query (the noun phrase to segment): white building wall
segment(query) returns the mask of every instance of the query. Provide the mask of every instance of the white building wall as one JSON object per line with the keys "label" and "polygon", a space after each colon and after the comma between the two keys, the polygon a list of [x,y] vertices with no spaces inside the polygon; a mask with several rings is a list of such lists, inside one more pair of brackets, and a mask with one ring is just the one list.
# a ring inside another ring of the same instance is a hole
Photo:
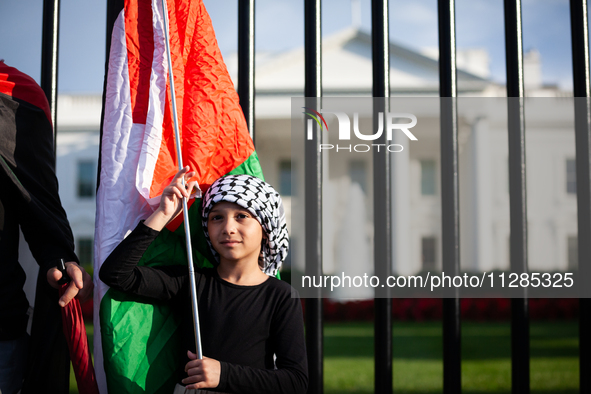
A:
{"label": "white building wall", "polygon": [[59,192],[62,205],[66,211],[74,236],[76,248],[80,239],[94,239],[95,210],[96,202],[95,197],[79,197],[77,192],[78,182],[78,162],[83,161],[92,161],[97,169],[98,159],[99,134],[98,126],[96,130],[84,131],[66,130],[58,132],[57,141],[57,156],[56,171],[59,182]]}
{"label": "white building wall", "polygon": [[[460,122],[460,151],[461,263],[464,270],[509,269],[509,234],[508,147],[505,115],[500,107],[492,105],[488,114],[471,114]],[[552,110],[541,108],[542,113],[558,112],[561,119],[571,119],[569,123],[535,115],[535,107],[527,106],[526,128],[529,235],[529,265],[532,270],[566,269],[568,263],[567,238],[577,234],[576,219],[576,196],[566,192],[566,160],[575,158],[574,137],[572,130],[572,101],[564,99],[561,105],[554,103]],[[394,172],[397,177],[393,199],[398,238],[393,240],[395,269],[398,273],[410,274],[422,270],[421,238],[436,237],[436,265],[441,268],[441,203],[439,125],[437,117],[425,117],[417,128],[421,140],[411,144],[404,159]],[[348,155],[331,156],[331,161],[326,163],[325,214],[325,231],[333,231],[332,235],[325,233],[325,273],[343,270],[337,265],[343,223],[358,223],[353,231],[366,241],[358,249],[368,247],[367,259],[371,267],[373,242],[373,185],[371,153],[352,153]],[[77,114],[77,102],[86,107],[87,113],[100,112],[100,100],[86,97],[79,101],[70,96],[68,105],[61,108],[64,126],[59,129],[57,143],[57,173],[60,184],[60,195],[76,240],[94,237],[95,199],[77,197],[78,162],[89,160],[98,163],[99,126],[97,117],[92,121],[80,122],[80,127],[76,127],[76,121],[67,121],[68,114]],[[279,162],[291,159],[291,126],[289,116],[272,117],[268,114],[258,118],[256,124],[256,142],[258,155],[267,181],[279,189]],[[421,195],[421,160],[433,160],[436,164],[436,196]],[[349,178],[350,160],[366,162],[367,175],[365,195],[353,190]],[[354,219],[345,217],[342,210],[349,206],[351,195],[366,204],[364,214]],[[300,219],[306,212],[291,212],[291,198],[285,198],[290,227],[294,213]],[[370,127],[362,122],[361,127]]]}

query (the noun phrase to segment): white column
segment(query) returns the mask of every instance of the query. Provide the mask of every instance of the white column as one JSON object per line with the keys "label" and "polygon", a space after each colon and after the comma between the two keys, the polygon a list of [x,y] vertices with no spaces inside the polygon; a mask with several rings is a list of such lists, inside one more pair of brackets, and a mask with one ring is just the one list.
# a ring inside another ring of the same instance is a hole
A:
{"label": "white column", "polygon": [[406,275],[418,272],[421,268],[419,259],[413,262],[411,258],[411,212],[410,196],[411,192],[410,173],[410,155],[409,148],[410,144],[408,138],[402,133],[394,133],[392,143],[403,145],[405,149],[401,152],[395,153],[389,153],[391,156],[391,183],[392,189],[391,201],[392,223],[392,255],[393,273]]}
{"label": "white column", "polygon": [[492,148],[490,144],[488,119],[479,116],[472,122],[472,137],[470,141],[470,148],[472,155],[471,166],[471,198],[473,202],[472,207],[471,221],[472,239],[471,257],[469,261],[464,260],[464,268],[469,269],[487,271],[493,270],[492,229],[492,192],[492,175],[490,151]]}

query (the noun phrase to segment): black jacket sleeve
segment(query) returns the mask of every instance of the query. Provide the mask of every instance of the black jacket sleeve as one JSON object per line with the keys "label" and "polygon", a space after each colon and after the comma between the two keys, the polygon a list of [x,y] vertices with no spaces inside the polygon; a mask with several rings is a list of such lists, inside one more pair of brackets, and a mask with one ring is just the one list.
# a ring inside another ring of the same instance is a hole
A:
{"label": "black jacket sleeve", "polygon": [[[31,251],[43,272],[58,264],[60,258],[69,261],[80,262],[74,251],[74,240],[66,213],[62,206],[58,191],[58,182],[55,172],[52,126],[42,109],[23,100],[0,94],[0,181],[3,191],[2,199],[6,209],[13,210]],[[44,96],[43,91],[37,85],[32,94]]]}
{"label": "black jacket sleeve", "polygon": [[303,323],[303,317],[300,299],[296,293],[295,297],[288,296],[284,298],[275,313],[271,330],[274,334],[273,344],[276,358],[275,363],[277,369],[271,370],[248,367],[225,362],[221,362],[221,369],[220,384],[215,390],[232,393],[270,393],[301,394],[306,393],[308,384],[308,372]]}
{"label": "black jacket sleeve", "polygon": [[137,265],[145,252],[154,239],[158,236],[159,232],[148,227],[142,221],[135,228],[112,252],[102,265],[99,274],[100,279],[107,285],[120,291],[162,301],[169,300],[179,294],[188,281],[188,270],[186,266],[170,266],[148,267]]}

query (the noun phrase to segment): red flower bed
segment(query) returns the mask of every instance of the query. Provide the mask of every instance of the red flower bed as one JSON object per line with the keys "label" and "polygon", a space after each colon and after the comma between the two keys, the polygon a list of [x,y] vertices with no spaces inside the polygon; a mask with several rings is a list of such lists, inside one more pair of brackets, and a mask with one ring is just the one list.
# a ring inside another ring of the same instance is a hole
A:
{"label": "red flower bed", "polygon": [[[467,298],[461,300],[461,315],[463,320],[478,321],[506,321],[510,319],[511,307],[511,300],[504,298]],[[405,298],[392,300],[392,315],[394,320],[405,321],[436,321],[442,319],[442,300],[429,298]],[[374,321],[374,299],[342,302],[335,301],[328,299],[323,299],[324,316],[325,322]],[[529,314],[531,320],[565,320],[579,318],[579,299],[529,299]],[[86,322],[92,322],[93,316],[93,301],[92,299],[81,305],[84,318]],[[305,308],[305,301],[302,299],[302,307]]]}
{"label": "red flower bed", "polygon": [[[510,319],[511,311],[511,300],[504,298],[467,298],[462,300],[460,305],[462,319],[472,321],[506,321]],[[392,304],[392,315],[394,320],[409,321],[425,321],[442,320],[442,299],[420,298],[412,299],[406,298],[404,299],[393,299]],[[338,302],[323,298],[324,316],[326,322],[367,321],[374,321],[374,304],[373,300]],[[578,299],[529,299],[529,314],[531,320],[562,320],[579,318],[579,304]],[[302,302],[303,307],[306,302]]]}

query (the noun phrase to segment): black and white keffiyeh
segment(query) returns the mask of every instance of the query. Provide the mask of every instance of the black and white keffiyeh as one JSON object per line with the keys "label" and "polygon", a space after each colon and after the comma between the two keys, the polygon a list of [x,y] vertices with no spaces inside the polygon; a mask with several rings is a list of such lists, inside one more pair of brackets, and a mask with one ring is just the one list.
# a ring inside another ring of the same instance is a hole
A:
{"label": "black and white keffiyeh", "polygon": [[264,265],[262,269],[264,273],[270,276],[275,276],[287,255],[289,247],[289,239],[286,222],[285,213],[280,195],[276,192],[272,186],[254,176],[242,174],[243,175],[227,175],[216,180],[207,191],[202,201],[202,224],[206,240],[214,256],[219,264],[219,255],[212,246],[209,235],[207,225],[208,217],[211,210],[216,203],[223,201],[235,203],[249,211],[259,222],[267,237],[263,239],[261,252]]}

